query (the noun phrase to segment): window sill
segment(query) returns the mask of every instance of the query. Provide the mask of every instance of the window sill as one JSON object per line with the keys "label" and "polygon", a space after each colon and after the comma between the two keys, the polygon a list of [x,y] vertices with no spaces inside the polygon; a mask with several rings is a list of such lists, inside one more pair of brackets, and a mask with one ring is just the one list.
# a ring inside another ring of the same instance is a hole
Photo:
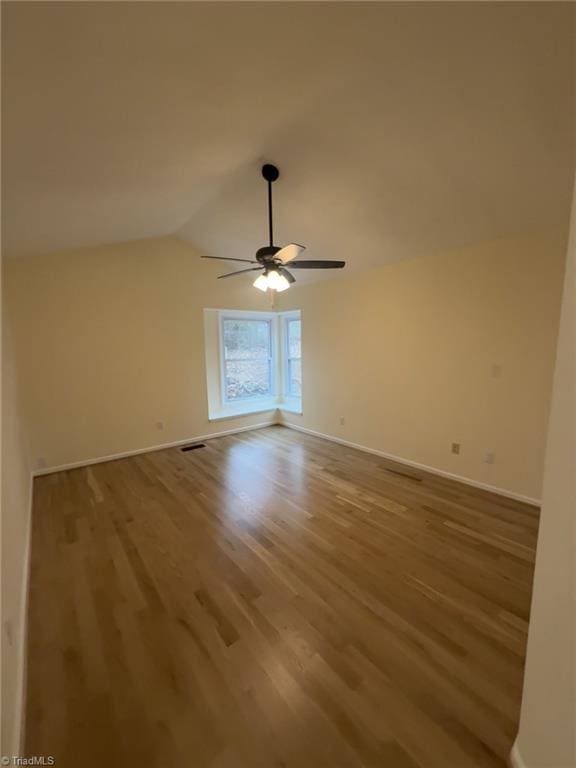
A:
{"label": "window sill", "polygon": [[276,410],[279,406],[275,399],[271,401],[262,401],[251,403],[237,404],[225,406],[220,410],[209,414],[209,421],[217,421],[241,417],[241,416],[262,413],[269,413]]}
{"label": "window sill", "polygon": [[240,404],[230,404],[210,414],[208,419],[210,422],[243,417],[241,416],[263,413],[269,413],[278,410],[295,414],[302,415],[302,406],[301,401],[297,398],[291,398],[285,401],[271,400]]}
{"label": "window sill", "polygon": [[280,403],[276,406],[282,411],[300,415],[302,415],[302,406],[301,399],[293,398]]}

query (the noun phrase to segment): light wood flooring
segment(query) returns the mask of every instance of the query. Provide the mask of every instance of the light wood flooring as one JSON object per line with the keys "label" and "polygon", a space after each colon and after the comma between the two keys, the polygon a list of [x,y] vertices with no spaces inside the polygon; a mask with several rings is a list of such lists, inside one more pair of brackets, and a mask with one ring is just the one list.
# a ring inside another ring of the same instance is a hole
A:
{"label": "light wood flooring", "polygon": [[36,478],[34,496],[28,656],[26,754],[55,755],[57,768],[381,768],[501,768],[514,740],[518,720],[538,518],[537,509],[279,426],[209,441],[204,448],[185,453],[172,449]]}

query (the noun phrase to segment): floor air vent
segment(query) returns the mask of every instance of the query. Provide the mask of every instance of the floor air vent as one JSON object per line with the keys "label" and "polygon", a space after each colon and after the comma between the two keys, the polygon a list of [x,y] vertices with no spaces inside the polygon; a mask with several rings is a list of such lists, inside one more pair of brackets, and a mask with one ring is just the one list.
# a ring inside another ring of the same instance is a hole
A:
{"label": "floor air vent", "polygon": [[192,444],[181,448],[180,450],[183,452],[187,452],[196,449],[205,447],[205,443],[195,443],[197,444]]}
{"label": "floor air vent", "polygon": [[409,479],[418,482],[422,482],[422,478],[406,473],[388,468],[385,468],[387,472],[389,472]]}

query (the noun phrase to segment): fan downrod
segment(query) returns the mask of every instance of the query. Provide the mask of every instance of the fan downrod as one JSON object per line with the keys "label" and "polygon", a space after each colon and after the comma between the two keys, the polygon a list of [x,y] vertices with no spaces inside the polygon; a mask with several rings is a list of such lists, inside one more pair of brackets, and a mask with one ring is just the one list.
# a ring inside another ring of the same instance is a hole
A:
{"label": "fan downrod", "polygon": [[279,171],[277,167],[271,164],[264,164],[262,167],[262,175],[264,179],[268,182],[273,182],[277,180],[279,176]]}

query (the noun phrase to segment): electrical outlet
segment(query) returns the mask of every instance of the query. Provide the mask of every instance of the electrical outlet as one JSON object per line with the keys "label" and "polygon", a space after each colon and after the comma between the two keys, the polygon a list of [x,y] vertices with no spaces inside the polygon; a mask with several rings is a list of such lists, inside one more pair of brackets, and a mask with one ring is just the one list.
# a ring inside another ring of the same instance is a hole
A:
{"label": "electrical outlet", "polygon": [[165,422],[161,420],[160,420],[156,422],[156,428],[161,431],[163,431],[165,427]]}
{"label": "electrical outlet", "polygon": [[451,452],[454,454],[459,455],[460,453],[461,444],[453,442],[451,445]]}
{"label": "electrical outlet", "polygon": [[494,452],[490,451],[485,453],[484,463],[489,464],[494,464],[495,462],[495,456]]}
{"label": "electrical outlet", "polygon": [[45,457],[38,457],[35,462],[36,469],[41,469],[46,467],[46,461]]}
{"label": "electrical outlet", "polygon": [[340,425],[343,426],[345,425],[345,417],[341,416],[339,420]]}
{"label": "electrical outlet", "polygon": [[502,366],[496,363],[491,366],[491,374],[493,378],[500,378],[502,373]]}

